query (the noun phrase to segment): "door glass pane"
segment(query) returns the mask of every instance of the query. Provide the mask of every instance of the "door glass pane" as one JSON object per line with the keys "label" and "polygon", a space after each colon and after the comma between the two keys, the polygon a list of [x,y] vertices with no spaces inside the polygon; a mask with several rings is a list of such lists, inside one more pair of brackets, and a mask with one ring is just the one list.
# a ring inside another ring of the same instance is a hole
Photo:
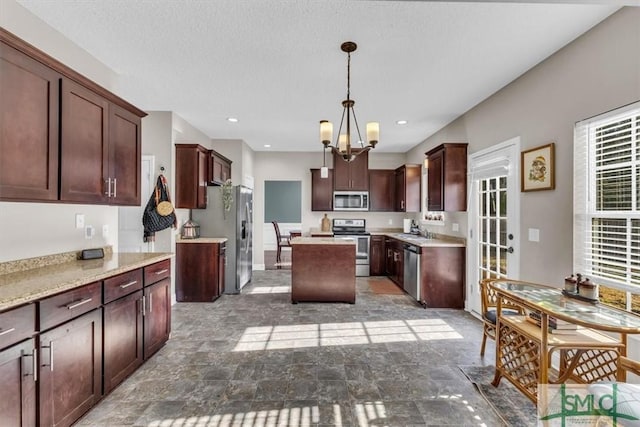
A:
{"label": "door glass pane", "polygon": [[500,219],[500,245],[502,246],[506,246],[507,242],[506,221],[507,223],[506,219]]}
{"label": "door glass pane", "polygon": [[490,192],[489,195],[489,215],[491,216],[495,216],[496,214],[496,203],[497,205],[496,197],[496,193],[494,192]]}
{"label": "door glass pane", "polygon": [[483,278],[507,277],[507,250],[508,244],[507,233],[507,177],[498,177],[480,180],[478,199],[480,205],[478,211],[482,213],[478,221],[478,261],[479,272],[478,277]]}

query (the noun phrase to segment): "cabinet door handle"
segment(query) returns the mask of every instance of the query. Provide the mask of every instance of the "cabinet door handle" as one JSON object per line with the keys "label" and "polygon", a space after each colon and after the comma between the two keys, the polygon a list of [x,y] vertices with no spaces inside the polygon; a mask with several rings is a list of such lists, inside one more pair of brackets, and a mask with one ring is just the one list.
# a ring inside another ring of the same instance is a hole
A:
{"label": "cabinet door handle", "polygon": [[125,289],[131,286],[136,284],[138,282],[136,281],[131,281],[133,282],[128,282],[130,283],[120,285],[121,290],[122,289]]}
{"label": "cabinet door handle", "polygon": [[[42,346],[42,348],[46,348],[49,349],[49,367],[51,372],[53,371],[54,363],[53,348],[53,344],[51,340],[49,343],[49,346]],[[45,364],[41,365],[44,366],[48,366]]]}
{"label": "cabinet door handle", "polygon": [[32,352],[33,362],[32,367],[33,365],[33,374],[34,382],[37,382],[38,378],[38,354],[36,349],[35,346]]}
{"label": "cabinet door handle", "polygon": [[163,269],[154,273],[157,275],[160,275],[165,273],[168,272],[168,269]]}
{"label": "cabinet door handle", "polygon": [[2,336],[12,332],[15,331],[15,328],[9,328],[11,329],[4,330],[0,332],[0,336]]}
{"label": "cabinet door handle", "polygon": [[401,200],[401,209],[404,209],[404,202],[405,204],[404,200]]}
{"label": "cabinet door handle", "polygon": [[72,303],[66,306],[67,308],[67,309],[71,310],[83,305],[92,301],[92,298],[88,298],[86,299],[85,299],[75,303]]}
{"label": "cabinet door handle", "polygon": [[152,311],[152,298],[153,294],[149,294],[149,313],[153,312]]}
{"label": "cabinet door handle", "polygon": [[146,314],[146,300],[144,295],[142,298],[142,315],[145,316]]}
{"label": "cabinet door handle", "polygon": [[113,197],[116,198],[117,196],[117,178],[113,178]]}
{"label": "cabinet door handle", "polygon": [[111,197],[111,179],[109,178],[105,180],[105,184],[107,185],[107,192],[106,190],[105,194],[107,197]]}

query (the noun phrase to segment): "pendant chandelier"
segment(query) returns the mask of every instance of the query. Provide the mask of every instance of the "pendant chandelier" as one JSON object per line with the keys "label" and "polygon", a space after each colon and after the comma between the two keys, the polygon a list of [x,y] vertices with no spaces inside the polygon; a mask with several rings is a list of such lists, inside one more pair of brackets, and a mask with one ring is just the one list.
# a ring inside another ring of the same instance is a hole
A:
{"label": "pendant chandelier", "polygon": [[[337,154],[345,161],[350,162],[359,154],[366,152],[375,147],[378,141],[379,135],[379,122],[370,122],[366,124],[367,146],[361,136],[360,129],[357,122],[354,109],[355,101],[350,98],[350,67],[351,53],[357,49],[356,43],[348,41],[341,44],[341,50],[347,53],[348,58],[347,63],[347,96],[346,100],[342,101],[343,111],[342,116],[338,130],[338,136],[335,141],[335,145],[331,145],[333,137],[333,124],[326,120],[320,120],[320,135],[321,141],[324,146],[324,152],[328,149]],[[355,140],[352,136],[352,126],[355,126]],[[327,173],[326,166],[323,166],[322,171],[323,176]],[[359,145],[354,149],[353,145],[354,142]],[[343,133],[343,124],[345,128]]]}

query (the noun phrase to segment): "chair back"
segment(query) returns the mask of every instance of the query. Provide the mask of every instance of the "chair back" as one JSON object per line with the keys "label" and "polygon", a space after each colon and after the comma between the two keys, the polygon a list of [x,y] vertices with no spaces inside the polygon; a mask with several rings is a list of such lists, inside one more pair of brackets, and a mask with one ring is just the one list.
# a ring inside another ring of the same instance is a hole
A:
{"label": "chair back", "polygon": [[272,221],[272,223],[274,227],[276,235],[276,239],[278,243],[279,245],[282,239],[278,223],[276,221]]}
{"label": "chair back", "polygon": [[[482,312],[483,316],[490,310],[495,310],[497,306],[498,302],[498,296],[495,290],[489,286],[489,283],[495,279],[488,278],[480,281],[481,298]],[[522,307],[515,304],[511,301],[503,299],[502,302],[502,309],[509,309],[517,311],[522,313],[524,311]]]}

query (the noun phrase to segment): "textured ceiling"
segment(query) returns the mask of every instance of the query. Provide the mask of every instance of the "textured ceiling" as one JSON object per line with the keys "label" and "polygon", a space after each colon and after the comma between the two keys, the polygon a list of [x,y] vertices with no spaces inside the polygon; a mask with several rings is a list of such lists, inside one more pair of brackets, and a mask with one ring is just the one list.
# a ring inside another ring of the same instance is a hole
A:
{"label": "textured ceiling", "polygon": [[[216,0],[202,1],[148,0],[70,1],[17,0],[22,5],[119,74],[117,94],[143,109],[173,111],[212,138],[244,139],[254,150],[288,151],[321,151],[317,121],[328,118],[337,128],[346,91],[346,54],[340,51],[341,42],[353,39],[359,48],[352,56],[351,92],[361,128],[368,121],[380,121],[381,135],[376,152],[405,152],[616,11],[617,7],[611,4],[566,4],[474,2],[291,0]],[[238,117],[239,123],[228,123],[226,117]],[[404,127],[394,123],[399,119],[409,120]]]}

